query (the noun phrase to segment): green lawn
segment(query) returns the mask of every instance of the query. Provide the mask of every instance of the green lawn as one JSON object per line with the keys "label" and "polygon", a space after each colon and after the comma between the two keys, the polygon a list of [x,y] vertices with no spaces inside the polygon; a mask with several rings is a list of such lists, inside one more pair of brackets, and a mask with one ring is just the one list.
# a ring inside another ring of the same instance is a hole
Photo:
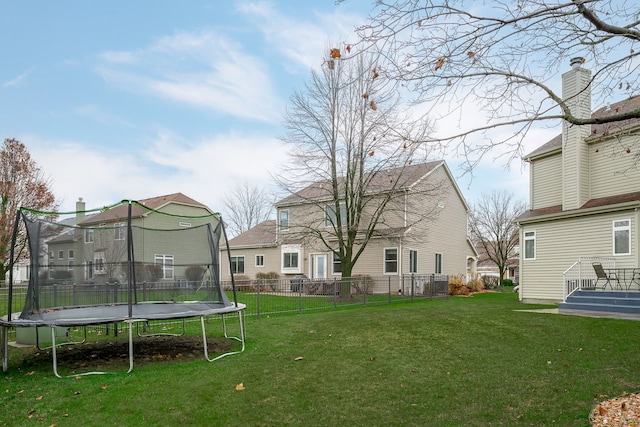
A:
{"label": "green lawn", "polygon": [[[515,294],[486,293],[467,298],[463,297],[296,315],[265,316],[247,319],[247,350],[243,353],[208,364],[202,357],[137,364],[132,373],[59,379],[53,376],[48,355],[29,356],[29,364],[23,364],[24,352],[13,350],[1,397],[0,426],[284,426],[394,426],[588,426],[588,412],[601,400],[640,389],[640,322],[524,312],[515,310],[537,308],[519,304]],[[235,390],[241,382],[244,390]]]}

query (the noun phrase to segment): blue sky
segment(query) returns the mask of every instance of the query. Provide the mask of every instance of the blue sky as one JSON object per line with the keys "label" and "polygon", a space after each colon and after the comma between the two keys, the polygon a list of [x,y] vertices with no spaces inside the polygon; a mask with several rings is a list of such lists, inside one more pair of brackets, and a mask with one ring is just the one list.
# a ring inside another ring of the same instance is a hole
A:
{"label": "blue sky", "polygon": [[[82,196],[90,209],[126,199],[141,199],[179,191],[222,212],[221,198],[237,183],[244,181],[269,190],[271,177],[287,161],[287,149],[280,141],[284,109],[293,91],[302,88],[312,68],[319,67],[330,41],[354,41],[353,28],[365,22],[373,4],[372,0],[349,0],[336,5],[334,0],[281,0],[275,1],[191,0],[187,2],[152,0],[70,1],[0,0],[0,49],[3,58],[0,70],[0,137],[20,139],[49,178],[62,211],[74,210],[76,200]],[[518,162],[505,172],[503,162],[489,159],[475,170],[473,182],[466,175],[457,182],[470,204],[482,193],[500,187],[528,199],[528,171]],[[451,170],[458,175],[457,158],[446,158]],[[547,141],[543,138],[532,140],[531,149]]]}

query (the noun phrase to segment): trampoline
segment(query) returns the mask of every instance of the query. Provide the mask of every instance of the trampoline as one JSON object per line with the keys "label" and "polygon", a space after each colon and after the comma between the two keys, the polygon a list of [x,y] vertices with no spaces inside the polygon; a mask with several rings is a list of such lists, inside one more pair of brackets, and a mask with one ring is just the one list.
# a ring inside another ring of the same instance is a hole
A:
{"label": "trampoline", "polygon": [[[231,256],[221,257],[220,242],[227,241],[222,219],[202,205],[180,207],[173,203],[166,203],[155,209],[149,201],[126,201],[94,211],[78,211],[67,221],[53,220],[50,213],[21,208],[16,215],[10,261],[12,265],[19,259],[18,248],[27,247],[30,276],[26,292],[20,293],[10,269],[6,315],[0,317],[3,373],[8,371],[9,333],[10,328],[50,328],[53,372],[59,378],[56,348],[66,343],[57,343],[56,332],[57,328],[84,327],[95,325],[124,323],[128,325],[129,363],[128,373],[132,371],[134,362],[133,327],[143,322],[195,318],[200,319],[205,359],[210,362],[245,350],[245,336],[243,312],[246,306],[238,302],[233,275],[227,290],[223,289],[220,277],[220,257],[231,263]],[[207,348],[205,318],[220,317],[224,337],[240,341],[240,349],[210,357]],[[239,336],[227,335],[226,315],[238,318]],[[102,374],[106,372],[87,372],[73,375]],[[187,209],[190,215],[176,214]],[[232,294],[231,300],[225,292]]]}

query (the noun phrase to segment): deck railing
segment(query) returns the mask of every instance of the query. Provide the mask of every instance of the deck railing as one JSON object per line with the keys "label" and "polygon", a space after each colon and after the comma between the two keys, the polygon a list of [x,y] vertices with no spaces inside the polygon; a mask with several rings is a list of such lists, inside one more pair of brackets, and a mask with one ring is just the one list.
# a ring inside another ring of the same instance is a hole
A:
{"label": "deck railing", "polygon": [[572,264],[568,269],[563,272],[563,302],[565,302],[568,296],[581,289],[594,289],[597,278],[592,263],[599,262],[606,268],[615,268],[615,259],[610,257],[580,257],[577,261]]}

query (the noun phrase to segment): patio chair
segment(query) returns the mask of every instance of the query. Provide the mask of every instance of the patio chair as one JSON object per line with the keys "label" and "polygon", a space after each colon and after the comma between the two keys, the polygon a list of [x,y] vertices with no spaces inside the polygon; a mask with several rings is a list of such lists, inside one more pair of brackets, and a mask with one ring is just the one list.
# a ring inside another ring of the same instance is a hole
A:
{"label": "patio chair", "polygon": [[597,262],[592,264],[595,271],[597,278],[595,286],[597,289],[597,285],[601,280],[605,282],[601,289],[606,290],[607,285],[610,285],[611,289],[614,290],[614,281],[616,284],[618,289],[621,289],[620,282],[617,273],[613,272],[607,274],[601,263]]}

